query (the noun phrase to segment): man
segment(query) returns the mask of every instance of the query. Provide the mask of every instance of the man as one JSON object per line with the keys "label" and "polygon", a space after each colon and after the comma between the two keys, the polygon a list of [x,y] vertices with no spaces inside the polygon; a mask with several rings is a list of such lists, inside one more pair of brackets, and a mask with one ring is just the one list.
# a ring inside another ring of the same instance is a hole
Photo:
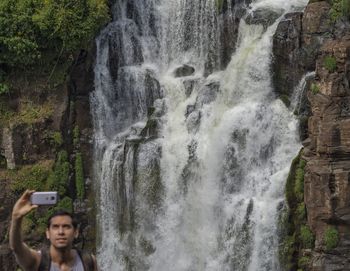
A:
{"label": "man", "polygon": [[10,230],[10,247],[15,253],[18,264],[22,267],[24,271],[98,271],[95,257],[89,254],[81,253],[77,250],[73,248],[73,240],[78,237],[78,232],[77,223],[71,214],[67,212],[59,212],[52,215],[48,220],[46,232],[46,236],[50,243],[50,247],[46,250],[37,251],[30,248],[22,241],[21,230],[22,218],[32,210],[37,208],[37,205],[32,205],[30,201],[30,196],[36,191],[26,190],[13,207],[12,218]]}

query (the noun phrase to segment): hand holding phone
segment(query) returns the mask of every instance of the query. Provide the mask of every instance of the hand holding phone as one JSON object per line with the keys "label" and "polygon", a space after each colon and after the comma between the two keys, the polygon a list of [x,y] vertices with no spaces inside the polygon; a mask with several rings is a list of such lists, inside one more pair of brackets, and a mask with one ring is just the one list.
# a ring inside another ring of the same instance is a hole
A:
{"label": "hand holding phone", "polygon": [[54,205],[57,203],[58,199],[58,195],[57,191],[47,191],[45,192],[34,192],[33,195],[32,193],[30,198],[31,204],[36,205]]}

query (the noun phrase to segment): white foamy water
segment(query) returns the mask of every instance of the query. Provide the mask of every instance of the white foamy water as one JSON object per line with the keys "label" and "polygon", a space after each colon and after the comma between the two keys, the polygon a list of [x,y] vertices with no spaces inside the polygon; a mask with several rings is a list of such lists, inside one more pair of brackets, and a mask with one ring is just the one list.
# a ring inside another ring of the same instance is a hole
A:
{"label": "white foamy water", "polygon": [[[272,37],[279,21],[266,28],[261,25],[247,25],[243,19],[240,23],[236,50],[225,70],[219,70],[220,56],[220,22],[215,1],[194,0],[190,1],[144,1],[142,5],[129,1],[116,1],[114,20],[101,34],[97,41],[97,63],[95,69],[95,91],[91,97],[95,131],[95,175],[98,191],[98,213],[99,235],[98,260],[102,270],[204,271],[279,270],[277,230],[278,207],[284,200],[284,186],[290,164],[300,147],[297,128],[299,124],[293,114],[273,93],[270,70],[272,45]],[[257,0],[249,7],[250,11],[264,8],[286,12],[303,9],[307,1]],[[154,106],[158,125],[158,137],[146,136],[143,130],[147,116],[147,108]],[[190,76],[175,78],[173,70],[184,64],[192,66],[196,71]]]}

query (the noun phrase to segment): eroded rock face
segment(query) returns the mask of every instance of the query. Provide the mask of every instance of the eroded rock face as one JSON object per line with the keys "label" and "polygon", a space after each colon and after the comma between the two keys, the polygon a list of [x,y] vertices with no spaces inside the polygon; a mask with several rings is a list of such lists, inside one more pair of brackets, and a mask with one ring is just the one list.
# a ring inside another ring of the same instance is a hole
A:
{"label": "eroded rock face", "polygon": [[263,25],[264,29],[266,29],[275,22],[277,18],[281,16],[283,14],[283,10],[273,10],[263,8],[255,10],[249,14],[245,20],[248,25],[255,24],[259,24]]}
{"label": "eroded rock face", "polygon": [[285,95],[290,96],[294,88],[299,82],[303,74],[309,71],[315,71],[316,58],[321,46],[325,40],[333,35],[331,29],[329,22],[329,17],[330,5],[325,1],[309,4],[303,13],[297,12],[286,14],[284,19],[279,24],[273,38],[273,71],[274,69],[273,80],[275,90],[278,95]]}
{"label": "eroded rock face", "polygon": [[276,92],[280,95],[286,95],[290,96],[294,88],[298,83],[302,75],[305,71],[300,68],[300,55],[302,35],[302,13],[299,12],[287,14],[285,17],[279,24],[273,38],[273,56],[274,54],[273,63],[273,80]]}
{"label": "eroded rock face", "polygon": [[[308,216],[308,223],[315,234],[316,238],[311,271],[332,270],[349,270],[350,248],[350,130],[350,90],[349,86],[350,74],[350,37],[346,35],[340,39],[326,41],[320,51],[316,63],[316,78],[313,92],[309,91],[308,96],[311,105],[312,115],[308,121],[309,139],[303,143],[305,147],[304,157],[307,161],[305,176],[305,193],[304,197]],[[339,233],[339,241],[336,247],[330,250],[326,250],[325,243],[325,232],[330,226],[335,227]],[[326,58],[335,60],[335,66],[331,67],[327,64]],[[311,25],[308,29],[312,29]]]}

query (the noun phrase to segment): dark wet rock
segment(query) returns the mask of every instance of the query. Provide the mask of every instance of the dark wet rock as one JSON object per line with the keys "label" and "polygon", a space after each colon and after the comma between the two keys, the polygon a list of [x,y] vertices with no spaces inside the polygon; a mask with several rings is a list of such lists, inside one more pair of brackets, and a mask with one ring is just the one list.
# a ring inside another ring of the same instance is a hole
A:
{"label": "dark wet rock", "polygon": [[305,71],[299,68],[301,59],[300,58],[302,22],[302,13],[297,12],[288,14],[285,17],[279,24],[273,38],[273,81],[276,93],[280,96],[290,97],[293,91],[294,87],[296,87]]}
{"label": "dark wet rock", "polygon": [[200,108],[203,104],[208,104],[214,101],[215,100],[220,89],[220,83],[218,82],[211,82],[203,87],[199,92],[198,96],[196,100],[196,108]]}
{"label": "dark wet rock", "polygon": [[193,67],[186,64],[183,65],[177,68],[176,69],[174,72],[174,76],[177,77],[183,77],[192,75],[195,71],[195,69]]}
{"label": "dark wet rock", "polygon": [[188,117],[195,109],[195,105],[188,105],[186,109],[185,116]]}
{"label": "dark wet rock", "polygon": [[185,93],[186,97],[192,96],[191,95],[192,93],[196,84],[198,81],[198,79],[187,79],[189,80],[184,80],[183,82],[185,89]]}
{"label": "dark wet rock", "polygon": [[278,18],[283,14],[283,10],[273,10],[262,8],[263,9],[259,9],[255,10],[249,14],[248,15],[245,20],[248,25],[254,24],[258,24],[262,25],[265,29],[269,26],[273,24],[276,20]]}
{"label": "dark wet rock", "polygon": [[300,58],[303,60],[299,63],[306,70],[310,71],[315,70],[316,57],[322,45],[325,40],[332,37],[332,29],[330,25],[330,21],[329,14],[331,6],[326,1],[322,1],[309,4],[305,9],[302,21],[302,27],[303,31],[302,40],[302,49],[300,52]]}
{"label": "dark wet rock", "polygon": [[114,80],[118,80],[119,70],[120,68],[125,66],[132,65],[138,65],[143,62],[143,58],[140,40],[137,34],[138,32],[137,27],[134,22],[128,21],[123,23],[119,22],[112,23],[103,31],[108,33],[101,41],[101,48],[103,48],[105,43],[108,43],[108,51],[109,55],[108,60],[108,64],[111,76]]}
{"label": "dark wet rock", "polygon": [[[231,60],[231,56],[234,52],[236,47],[236,43],[238,38],[238,31],[240,19],[246,14],[247,7],[251,1],[249,0],[224,0],[223,3],[222,8],[220,11],[219,19],[220,31],[220,64],[220,68],[224,69]],[[228,2],[231,1],[231,3]]]}

